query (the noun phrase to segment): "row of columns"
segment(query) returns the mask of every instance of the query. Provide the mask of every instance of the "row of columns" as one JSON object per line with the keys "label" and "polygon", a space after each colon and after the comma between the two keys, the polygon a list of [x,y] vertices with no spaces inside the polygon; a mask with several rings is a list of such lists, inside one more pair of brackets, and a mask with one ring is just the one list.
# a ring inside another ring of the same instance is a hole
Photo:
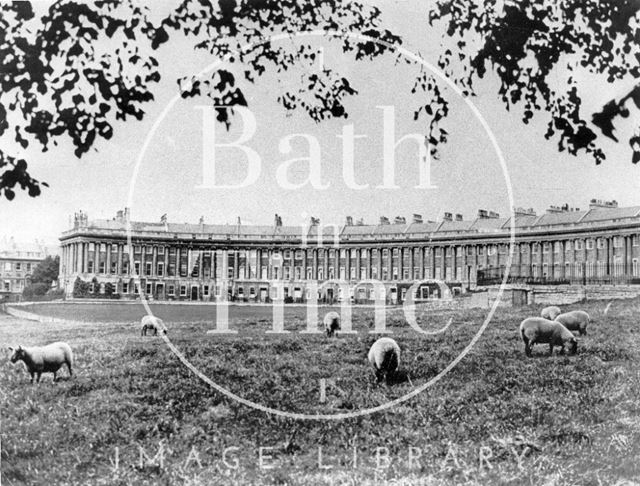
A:
{"label": "row of columns", "polygon": [[[288,279],[297,279],[296,267],[301,280],[323,280],[331,278],[343,278],[347,280],[370,278],[386,280],[405,280],[405,266],[408,266],[408,279],[474,280],[475,276],[466,274],[466,269],[506,265],[508,255],[497,250],[497,243],[486,244],[423,246],[415,247],[411,246],[367,248],[347,248],[344,258],[340,258],[340,249],[335,249],[332,258],[328,257],[330,249],[313,248],[309,256],[307,249],[296,249],[302,252],[302,258],[296,259],[294,248],[288,264],[274,264],[273,255],[283,253],[282,249],[255,249],[255,263],[251,264],[250,249],[218,249],[214,250],[190,249],[180,246],[172,247],[175,251],[175,266],[173,272],[175,276],[190,277],[193,273],[194,256],[198,256],[196,277],[231,278],[284,279],[284,269],[288,267]],[[93,271],[89,271],[89,242],[76,242],[63,245],[61,272],[65,275],[77,273],[135,274],[131,262],[126,272],[122,264],[129,259],[123,243],[107,244],[104,259],[93,257]],[[546,262],[552,269],[556,263],[564,270],[566,260],[565,241],[549,242],[549,257],[545,259],[542,244],[531,242],[518,243],[512,263],[522,268],[529,266],[529,272],[533,272],[533,264],[539,265],[540,272]],[[161,254],[156,245],[149,254],[146,246],[141,245],[139,266],[141,276],[167,277],[170,266],[169,246]],[[606,268],[611,270],[614,259],[613,237],[606,237],[603,249],[593,248]],[[631,236],[623,236],[620,251],[622,255],[621,262],[627,269],[633,259],[633,242]],[[569,262],[588,261],[587,241],[583,240],[581,251],[573,248],[573,257]],[[184,256],[187,251],[195,252],[187,262],[186,276],[182,270]],[[209,253],[210,264],[205,275],[204,258],[205,252]],[[521,249],[524,244],[528,257],[525,262]],[[240,266],[240,254],[244,254],[245,264]],[[113,259],[116,263],[115,272],[110,272]],[[99,267],[101,260],[105,263],[104,273]],[[229,256],[234,256],[232,267],[229,266]],[[151,263],[151,273],[147,272],[146,263]],[[535,244],[539,245],[537,253],[532,252]],[[377,257],[374,262],[373,250],[378,250]],[[559,244],[559,252],[554,251],[554,244]],[[382,258],[383,250],[387,250],[387,258]],[[163,270],[159,272],[159,263],[163,263]],[[345,274],[339,274],[342,266]],[[490,255],[489,248],[496,252]],[[116,252],[111,250],[115,244]],[[321,251],[324,255],[321,263]],[[333,275],[329,274],[333,266]],[[229,268],[234,270],[229,274]]]}

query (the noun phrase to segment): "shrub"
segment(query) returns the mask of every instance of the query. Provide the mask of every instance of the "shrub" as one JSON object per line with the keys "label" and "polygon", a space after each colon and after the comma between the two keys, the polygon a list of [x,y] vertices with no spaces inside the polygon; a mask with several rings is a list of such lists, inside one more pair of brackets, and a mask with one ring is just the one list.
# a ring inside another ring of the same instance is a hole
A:
{"label": "shrub", "polygon": [[35,296],[36,297],[44,296],[50,289],[50,285],[45,283],[37,283],[26,286],[22,294],[24,299],[29,299]]}
{"label": "shrub", "polygon": [[73,296],[75,298],[79,298],[88,297],[90,288],[90,283],[84,281],[78,277],[77,277],[74,283]]}

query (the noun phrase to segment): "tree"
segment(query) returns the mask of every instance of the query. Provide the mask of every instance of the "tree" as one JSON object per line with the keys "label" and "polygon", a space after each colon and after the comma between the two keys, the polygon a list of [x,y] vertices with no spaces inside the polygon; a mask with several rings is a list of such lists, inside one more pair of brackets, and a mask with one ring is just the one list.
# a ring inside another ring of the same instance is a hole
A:
{"label": "tree", "polygon": [[[355,1],[337,0],[184,0],[157,26],[150,23],[147,8],[132,0],[85,3],[63,0],[53,4],[42,18],[36,18],[30,2],[8,2],[0,4],[0,59],[4,60],[0,74],[0,136],[12,136],[24,149],[36,143],[45,151],[63,137],[71,138],[77,158],[86,154],[99,138],[111,139],[118,121],[144,118],[144,104],[155,99],[151,89],[161,78],[157,59],[151,53],[168,41],[173,33],[181,31],[194,41],[195,49],[205,50],[216,56],[226,56],[248,82],[254,82],[270,65],[282,73],[297,63],[313,63],[318,53],[307,44],[297,48],[276,46],[261,40],[270,33],[295,33],[305,30],[357,31],[390,43],[400,42],[398,37],[380,27],[380,11]],[[300,79],[298,89],[278,94],[278,100],[287,109],[303,108],[314,120],[347,115],[341,100],[356,92],[347,79],[326,68]],[[231,107],[217,111],[219,121],[229,125],[233,106],[248,104],[232,70],[223,69],[202,80],[186,77],[178,81],[183,97],[206,95],[217,105],[225,104]],[[0,151],[0,194],[12,200],[17,186],[35,198],[47,184],[32,178],[26,161]],[[356,59],[371,59],[387,49],[373,42],[353,42],[338,38],[344,51],[352,53]],[[245,44],[256,44],[251,50],[240,50]]]}
{"label": "tree", "polygon": [[[528,123],[536,112],[548,112],[546,139],[557,138],[559,150],[575,155],[582,151],[591,155],[598,165],[605,159],[596,128],[605,136],[617,141],[614,133],[614,121],[628,117],[630,101],[640,109],[640,84],[636,84],[627,95],[604,105],[601,111],[592,114],[590,126],[583,111],[577,84],[580,69],[598,75],[609,83],[627,79],[637,80],[640,76],[640,0],[539,0],[471,1],[439,0],[430,12],[429,25],[441,24],[446,31],[438,64],[461,88],[467,95],[473,95],[476,80],[484,77],[490,69],[500,80],[499,96],[508,109],[516,108],[522,111],[522,122]],[[640,161],[640,123],[635,134],[628,140],[633,152],[632,163]],[[554,86],[554,77],[565,68],[569,75],[564,85]]]}
{"label": "tree", "polygon": [[59,266],[60,260],[59,256],[51,257],[53,256],[47,256],[44,260],[39,263],[34,269],[31,276],[31,284],[42,283],[50,287],[53,281],[58,279],[59,271]]}

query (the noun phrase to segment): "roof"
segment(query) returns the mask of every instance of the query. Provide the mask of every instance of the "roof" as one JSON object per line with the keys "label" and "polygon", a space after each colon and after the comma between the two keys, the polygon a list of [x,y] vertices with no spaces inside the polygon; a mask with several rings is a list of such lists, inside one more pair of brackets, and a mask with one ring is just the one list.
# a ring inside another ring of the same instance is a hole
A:
{"label": "roof", "polygon": [[[448,221],[434,222],[363,225],[315,225],[307,228],[300,226],[229,224],[221,225],[205,224],[132,222],[132,230],[137,233],[156,233],[210,235],[243,238],[286,237],[296,239],[302,239],[304,233],[311,238],[317,237],[320,230],[324,237],[334,238],[336,234],[345,239],[354,239],[370,237],[388,238],[398,238],[405,234],[409,238],[428,238],[446,233],[472,234],[493,233],[506,234],[510,229],[512,217],[505,218],[480,218],[464,221]],[[548,212],[539,216],[528,214],[515,216],[514,225],[520,232],[558,226],[590,226],[597,223],[637,221],[640,226],[640,206],[622,208],[593,208],[583,211]],[[115,219],[109,220],[100,219],[87,222],[85,227],[80,225],[64,233],[63,238],[79,231],[95,229],[103,230],[126,231],[125,221]]]}

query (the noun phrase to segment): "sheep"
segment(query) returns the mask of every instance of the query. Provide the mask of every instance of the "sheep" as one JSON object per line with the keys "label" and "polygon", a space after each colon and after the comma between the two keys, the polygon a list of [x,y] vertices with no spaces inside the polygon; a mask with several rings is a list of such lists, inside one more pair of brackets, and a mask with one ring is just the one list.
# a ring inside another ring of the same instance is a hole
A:
{"label": "sheep", "polygon": [[581,335],[587,335],[587,327],[590,321],[590,317],[585,311],[579,310],[576,310],[568,312],[559,315],[554,319],[562,324],[571,331],[577,331]]}
{"label": "sheep", "polygon": [[562,312],[560,308],[556,306],[549,306],[542,309],[541,313],[541,317],[542,317],[549,320],[555,320],[556,317],[562,313],[560,312]]}
{"label": "sheep", "polygon": [[165,334],[167,334],[166,327],[161,319],[157,317],[149,315],[145,315],[141,321],[141,336],[146,336],[147,331],[153,331],[153,335],[157,336],[159,329]]}
{"label": "sheep", "polygon": [[326,314],[323,321],[326,333],[328,337],[332,337],[336,331],[341,329],[340,320],[340,316],[336,311],[331,311]]}
{"label": "sheep", "polygon": [[20,360],[24,362],[31,376],[31,384],[33,384],[34,374],[36,375],[36,382],[39,384],[42,372],[52,372],[54,383],[56,380],[56,374],[62,365],[66,363],[70,378],[72,375],[73,354],[69,345],[64,342],[56,342],[42,347],[23,347],[20,345],[16,348],[8,348],[12,351],[11,362],[15,363]]}
{"label": "sheep", "polygon": [[576,354],[578,339],[565,327],[560,322],[548,320],[540,317],[531,317],[522,321],[520,328],[520,333],[525,344],[525,352],[527,356],[531,357],[531,349],[534,344],[539,343],[548,343],[550,347],[550,355],[552,355],[554,346],[561,346],[560,354],[564,354],[565,348],[567,348],[570,354]]}
{"label": "sheep", "polygon": [[368,354],[368,360],[374,368],[377,381],[379,384],[383,379],[388,385],[390,377],[399,369],[400,355],[400,348],[395,340],[387,337],[382,337],[373,343]]}

